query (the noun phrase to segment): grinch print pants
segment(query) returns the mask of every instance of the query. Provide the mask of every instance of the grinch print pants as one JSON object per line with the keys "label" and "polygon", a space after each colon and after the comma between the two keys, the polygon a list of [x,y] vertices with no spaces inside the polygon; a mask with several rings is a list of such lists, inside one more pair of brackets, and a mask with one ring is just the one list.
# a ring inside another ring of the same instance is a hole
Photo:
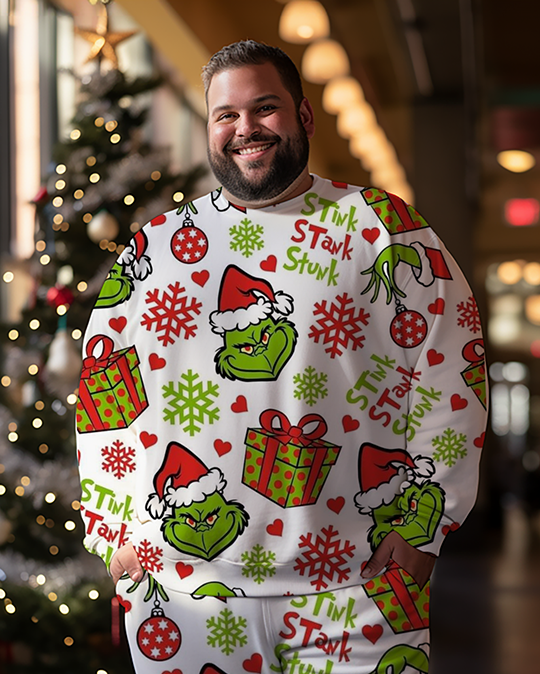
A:
{"label": "grinch print pants", "polygon": [[410,674],[428,672],[429,636],[428,622],[429,584],[421,590],[396,573],[385,581],[385,574],[363,585],[299,596],[286,595],[278,597],[204,596],[198,598],[160,587],[148,573],[141,583],[135,584],[127,577],[117,584],[117,595],[125,610],[125,625],[136,674],[241,674],[245,672],[263,674]]}

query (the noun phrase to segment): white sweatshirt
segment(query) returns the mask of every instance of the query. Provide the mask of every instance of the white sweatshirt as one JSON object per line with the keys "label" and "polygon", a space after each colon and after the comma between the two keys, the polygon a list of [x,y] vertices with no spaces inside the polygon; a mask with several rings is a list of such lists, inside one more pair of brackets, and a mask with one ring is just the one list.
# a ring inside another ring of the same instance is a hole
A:
{"label": "white sweatshirt", "polygon": [[253,596],[310,593],[359,584],[361,565],[388,531],[396,530],[413,546],[436,555],[446,535],[461,524],[474,503],[486,416],[486,377],[480,322],[475,299],[456,263],[423,218],[400,199],[379,190],[338,184],[315,176],[311,190],[279,205],[253,210],[233,206],[217,191],[152,220],[131,241],[109,274],[87,327],[77,418],[85,545],[108,563],[116,549],[131,539],[143,566],[163,586],[196,596],[211,593]]}

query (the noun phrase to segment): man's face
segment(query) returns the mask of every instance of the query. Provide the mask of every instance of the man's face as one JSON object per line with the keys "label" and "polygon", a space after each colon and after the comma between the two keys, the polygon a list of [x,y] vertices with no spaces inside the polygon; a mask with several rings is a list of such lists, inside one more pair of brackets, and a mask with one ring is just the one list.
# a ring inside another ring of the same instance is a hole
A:
{"label": "man's face", "polygon": [[208,92],[208,156],[211,167],[217,179],[234,196],[247,201],[270,199],[280,194],[297,178],[307,165],[309,150],[309,140],[314,134],[313,113],[305,98],[297,110],[291,95],[284,86],[276,69],[271,63],[261,65],[245,66],[219,72],[212,79]]}

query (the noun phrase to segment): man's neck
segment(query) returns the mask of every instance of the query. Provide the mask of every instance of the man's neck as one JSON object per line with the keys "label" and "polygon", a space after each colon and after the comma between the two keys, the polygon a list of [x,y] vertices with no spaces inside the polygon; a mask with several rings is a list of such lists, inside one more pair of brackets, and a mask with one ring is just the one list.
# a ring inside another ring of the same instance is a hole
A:
{"label": "man's neck", "polygon": [[222,194],[227,200],[235,205],[253,209],[262,208],[280,203],[294,198],[305,192],[312,186],[313,179],[306,166],[301,173],[285,190],[271,199],[251,201],[242,200],[229,193],[223,186]]}

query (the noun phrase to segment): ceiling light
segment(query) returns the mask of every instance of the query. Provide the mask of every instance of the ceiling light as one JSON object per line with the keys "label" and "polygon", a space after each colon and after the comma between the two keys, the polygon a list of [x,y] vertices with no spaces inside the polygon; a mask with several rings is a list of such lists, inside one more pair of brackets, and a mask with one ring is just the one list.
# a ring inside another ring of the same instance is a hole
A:
{"label": "ceiling light", "polygon": [[386,137],[382,129],[378,126],[374,126],[374,127],[363,133],[354,134],[351,138],[349,144],[349,150],[351,155],[362,160],[373,152],[376,152],[383,148],[387,142]]}
{"label": "ceiling light", "polygon": [[337,128],[339,135],[345,138],[350,138],[355,135],[365,133],[375,128],[377,124],[376,118],[373,109],[369,103],[364,101],[339,112],[337,120]]}
{"label": "ceiling light", "polygon": [[497,270],[497,275],[500,281],[507,285],[512,285],[518,282],[522,277],[522,269],[521,265],[517,262],[514,261],[504,262],[505,263],[500,264]]}
{"label": "ceiling light", "polygon": [[355,78],[348,76],[333,79],[327,83],[324,89],[322,102],[324,110],[331,114],[337,114],[352,105],[358,104],[364,100],[363,91],[358,81]]}
{"label": "ceiling light", "polygon": [[304,53],[302,61],[302,74],[307,81],[320,84],[324,84],[334,78],[344,76],[349,73],[349,62],[348,57],[343,47],[337,41],[329,39],[321,39],[309,45]]}
{"label": "ceiling light", "polygon": [[326,11],[319,1],[311,0],[294,0],[286,5],[283,10],[280,18],[279,27],[279,34],[282,39],[288,42],[301,44],[318,39],[327,37],[330,31],[329,20]]}
{"label": "ceiling light", "polygon": [[533,295],[526,298],[525,303],[525,313],[528,320],[535,325],[540,325],[540,295]]}
{"label": "ceiling light", "polygon": [[523,277],[526,282],[531,285],[540,285],[540,263],[536,262],[529,262],[523,269]]}
{"label": "ceiling light", "polygon": [[509,171],[519,173],[527,171],[533,167],[536,163],[534,156],[528,152],[520,150],[507,150],[498,153],[497,160],[500,165]]}

